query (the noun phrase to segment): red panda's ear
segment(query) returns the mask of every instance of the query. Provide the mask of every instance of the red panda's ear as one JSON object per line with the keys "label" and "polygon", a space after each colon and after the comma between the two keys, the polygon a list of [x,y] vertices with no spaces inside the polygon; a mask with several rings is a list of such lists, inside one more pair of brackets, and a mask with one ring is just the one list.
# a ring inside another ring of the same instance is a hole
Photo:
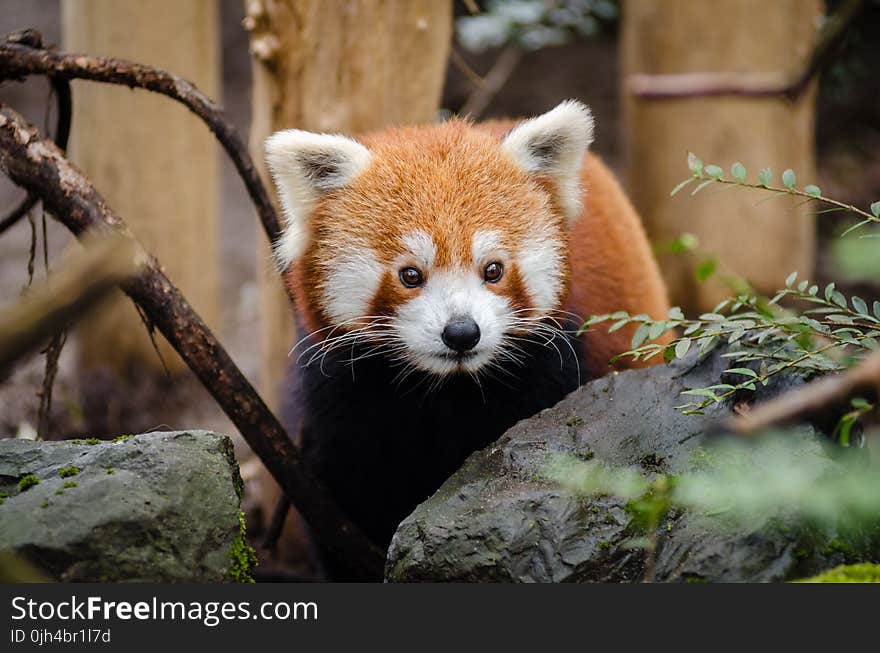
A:
{"label": "red panda's ear", "polygon": [[577,218],[581,210],[581,193],[580,172],[584,154],[593,140],[594,120],[588,107],[580,102],[568,99],[549,112],[519,124],[502,141],[502,148],[514,161],[528,173],[549,178],[555,183],[560,204],[569,222]]}
{"label": "red panda's ear", "polygon": [[308,223],[316,202],[322,195],[345,187],[369,164],[370,152],[361,144],[342,135],[318,134],[300,130],[285,130],[277,132],[268,138],[265,143],[266,160],[282,204],[285,221],[284,232],[275,245],[276,261],[282,269],[286,268],[303,253],[308,243]]}

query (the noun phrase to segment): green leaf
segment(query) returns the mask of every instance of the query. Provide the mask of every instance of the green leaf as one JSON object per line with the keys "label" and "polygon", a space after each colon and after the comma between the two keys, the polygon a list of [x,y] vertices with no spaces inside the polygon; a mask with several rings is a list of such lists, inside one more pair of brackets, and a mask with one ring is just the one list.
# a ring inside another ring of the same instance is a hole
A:
{"label": "green leaf", "polygon": [[701,190],[707,186],[715,182],[715,179],[708,179],[703,181],[691,192],[691,196],[695,195]]}
{"label": "green leaf", "polygon": [[847,301],[843,294],[836,290],[832,292],[832,296],[831,301],[839,306],[843,308],[848,308]]}
{"label": "green leaf", "polygon": [[809,281],[807,280],[803,280],[797,285],[797,290],[802,293],[806,290],[809,283]]}
{"label": "green leaf", "polygon": [[880,217],[880,201],[874,201],[870,206],[871,211],[874,216],[876,217]]}
{"label": "green leaf", "polygon": [[860,314],[860,315],[869,316],[868,308],[864,300],[857,296],[852,296],[851,299],[852,305],[856,312]]}
{"label": "green leaf", "polygon": [[827,285],[824,292],[824,296],[827,301],[831,302],[832,295],[835,289],[835,283],[833,282]]}
{"label": "green leaf", "polygon": [[808,185],[803,189],[806,194],[811,196],[817,198],[821,197],[821,190],[818,186],[814,185]]}
{"label": "green leaf", "polygon": [[755,378],[759,377],[755,371],[748,368],[731,368],[724,371],[724,373],[730,373],[739,374]]}
{"label": "green leaf", "polygon": [[731,173],[734,179],[741,181],[745,181],[747,173],[745,166],[740,162],[735,162],[731,168]]}
{"label": "green leaf", "polygon": [[688,152],[687,163],[689,169],[696,178],[702,176],[703,164],[701,160],[692,152]]}
{"label": "green leaf", "polygon": [[852,407],[857,408],[867,408],[871,407],[870,402],[860,397],[856,397],[851,400]]}
{"label": "green leaf", "polygon": [[796,182],[796,178],[795,174],[793,170],[789,168],[784,171],[782,175],[782,181],[785,186],[792,189],[795,187]]}
{"label": "green leaf", "polygon": [[873,304],[873,310],[874,316],[878,319],[880,319],[880,301],[874,301]]}
{"label": "green leaf", "polygon": [[668,317],[673,320],[684,320],[685,317],[680,307],[675,306],[669,309],[668,313]]}
{"label": "green leaf", "polygon": [[652,324],[649,328],[648,339],[650,340],[654,340],[662,335],[666,330],[666,323],[663,321],[659,321]]}
{"label": "green leaf", "polygon": [[773,176],[772,169],[768,167],[760,170],[758,177],[761,184],[766,187],[772,183]]}
{"label": "green leaf", "polygon": [[816,296],[818,292],[818,285],[814,285],[809,288],[808,293],[811,296]]}
{"label": "green leaf", "polygon": [[675,354],[677,358],[682,358],[686,355],[690,348],[691,344],[690,338],[684,337],[686,338],[681,338],[675,346]]}
{"label": "green leaf", "polygon": [[786,287],[790,288],[796,279],[798,274],[797,271],[794,271],[786,278],[785,283]]}
{"label": "green leaf", "polygon": [[684,331],[684,335],[688,336],[699,330],[702,326],[702,322],[698,321],[687,327]]}
{"label": "green leaf", "polygon": [[701,396],[705,397],[710,398],[715,401],[719,401],[717,397],[712,390],[707,389],[703,388],[704,389],[697,389],[687,390],[680,393],[680,394],[685,395]]}
{"label": "green leaf", "polygon": [[631,349],[635,349],[644,343],[648,337],[649,329],[648,325],[643,323],[639,325],[639,326],[634,333],[631,340]]}
{"label": "green leaf", "polygon": [[621,328],[629,322],[629,318],[624,318],[614,323],[608,330],[609,333],[613,332]]}
{"label": "green leaf", "polygon": [[704,260],[698,264],[695,273],[696,280],[701,283],[704,282],[712,276],[717,267],[717,260],[709,258]]}
{"label": "green leaf", "polygon": [[710,165],[705,167],[705,171],[706,175],[714,179],[718,179],[722,177],[723,173],[723,169],[719,166],[715,165]]}
{"label": "green leaf", "polygon": [[675,188],[671,191],[670,196],[674,196],[688,184],[694,181],[695,177],[691,177],[677,184]]}
{"label": "green leaf", "polygon": [[675,352],[674,347],[670,345],[663,349],[663,356],[664,362],[668,363],[675,359]]}

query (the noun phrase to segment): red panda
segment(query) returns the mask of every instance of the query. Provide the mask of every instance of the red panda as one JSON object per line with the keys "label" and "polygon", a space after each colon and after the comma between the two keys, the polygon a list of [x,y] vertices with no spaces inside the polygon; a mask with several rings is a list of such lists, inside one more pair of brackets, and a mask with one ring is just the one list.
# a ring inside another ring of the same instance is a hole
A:
{"label": "red panda", "polygon": [[289,130],[274,133],[266,142],[266,157],[284,210],[285,229],[274,250],[297,303],[297,322],[305,337],[293,351],[285,395],[287,427],[300,435],[304,453],[346,512],[379,544],[387,546],[399,522],[456,470],[470,453],[491,443],[517,421],[554,404],[584,382],[609,372],[609,358],[628,349],[632,331],[599,329],[574,337],[584,317],[621,310],[663,318],[668,310],[666,291],[638,216],[610,172],[587,148],[593,140],[593,119],[586,105],[568,100],[546,114],[521,122],[474,123],[458,119],[435,125],[394,128],[357,138]]}

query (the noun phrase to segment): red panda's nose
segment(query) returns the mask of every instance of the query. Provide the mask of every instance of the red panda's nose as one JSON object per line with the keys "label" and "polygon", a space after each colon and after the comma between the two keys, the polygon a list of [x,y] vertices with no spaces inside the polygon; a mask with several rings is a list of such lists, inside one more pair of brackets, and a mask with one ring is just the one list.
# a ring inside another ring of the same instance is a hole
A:
{"label": "red panda's nose", "polygon": [[473,348],[480,341],[480,329],[476,322],[470,317],[464,318],[457,318],[447,324],[443,330],[442,335],[443,342],[451,349],[457,352],[463,353]]}

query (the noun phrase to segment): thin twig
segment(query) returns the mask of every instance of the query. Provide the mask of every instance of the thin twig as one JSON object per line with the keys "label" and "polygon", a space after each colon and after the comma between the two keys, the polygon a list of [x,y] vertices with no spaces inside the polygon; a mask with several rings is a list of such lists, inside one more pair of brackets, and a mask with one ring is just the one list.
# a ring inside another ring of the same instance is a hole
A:
{"label": "thin twig", "polygon": [[497,93],[503,88],[514,72],[522,58],[522,52],[516,44],[509,44],[501,52],[490,70],[482,79],[482,84],[476,87],[460,111],[460,115],[469,116],[474,120],[478,120],[486,110]]}
{"label": "thin twig", "polygon": [[872,354],[844,373],[826,376],[795,390],[790,391],[777,398],[754,407],[746,414],[728,420],[725,425],[726,429],[732,432],[745,435],[754,434],[771,427],[794,423],[800,421],[807,421],[830,407],[842,405],[852,398],[861,397],[874,402],[880,397],[880,351]]}
{"label": "thin twig", "polygon": [[47,339],[63,331],[76,318],[113,290],[123,281],[137,272],[138,260],[128,241],[106,237],[96,241],[87,238],[85,252],[79,253],[57,273],[53,275],[51,284],[45,282],[28,290],[18,303],[3,312],[0,321],[0,374],[9,370],[17,360],[27,355]]}
{"label": "thin twig", "polygon": [[722,96],[781,97],[793,102],[799,99],[809,86],[811,80],[832,61],[852,24],[864,5],[863,0],[849,0],[833,15],[828,17],[817,42],[809,58],[801,69],[793,76],[782,72],[768,73],[703,72],[675,74],[635,74],[628,77],[626,84],[630,94],[642,99],[667,99]]}
{"label": "thin twig", "polygon": [[263,547],[269,551],[273,552],[276,550],[278,541],[282,533],[285,522],[291,506],[290,500],[287,495],[282,493],[275,507],[267,530],[263,542]]}
{"label": "thin twig", "polygon": [[267,192],[249,154],[247,146],[225,115],[221,107],[206,96],[191,82],[161,69],[119,59],[56,52],[42,47],[42,37],[34,29],[7,35],[5,43],[0,44],[0,79],[17,79],[33,75],[46,75],[60,80],[83,79],[144,89],[164,95],[181,103],[201,119],[215,135],[235,165],[257,210],[263,228],[270,242],[274,243],[281,232],[281,225]]}
{"label": "thin twig", "polygon": [[468,11],[473,15],[480,14],[480,9],[475,0],[463,0],[463,3]]}
{"label": "thin twig", "polygon": [[485,79],[476,72],[466,61],[458,50],[454,46],[450,50],[450,61],[471,83],[476,88],[482,88],[485,84]]}
{"label": "thin twig", "polygon": [[[58,114],[54,138],[55,143],[62,151],[66,151],[69,140],[72,114],[71,92],[69,80],[50,77],[54,95],[56,99]],[[8,215],[0,220],[0,234],[17,223],[33,209],[39,199],[34,195],[28,194],[16,208],[11,211]]]}
{"label": "thin twig", "polygon": [[[147,256],[148,261],[138,277],[122,285],[123,291],[140,307],[195,374],[235,425],[256,454],[308,522],[319,545],[326,556],[349,573],[351,578],[375,580],[382,578],[384,556],[341,511],[322,482],[312,473],[284,429],[202,320],[164,273],[155,257]],[[46,209],[79,238],[88,230],[112,231],[133,239],[122,220],[116,215],[87,179],[74,167],[50,141],[41,140],[37,131],[12,109],[0,104],[0,168],[16,183],[39,195]]]}

